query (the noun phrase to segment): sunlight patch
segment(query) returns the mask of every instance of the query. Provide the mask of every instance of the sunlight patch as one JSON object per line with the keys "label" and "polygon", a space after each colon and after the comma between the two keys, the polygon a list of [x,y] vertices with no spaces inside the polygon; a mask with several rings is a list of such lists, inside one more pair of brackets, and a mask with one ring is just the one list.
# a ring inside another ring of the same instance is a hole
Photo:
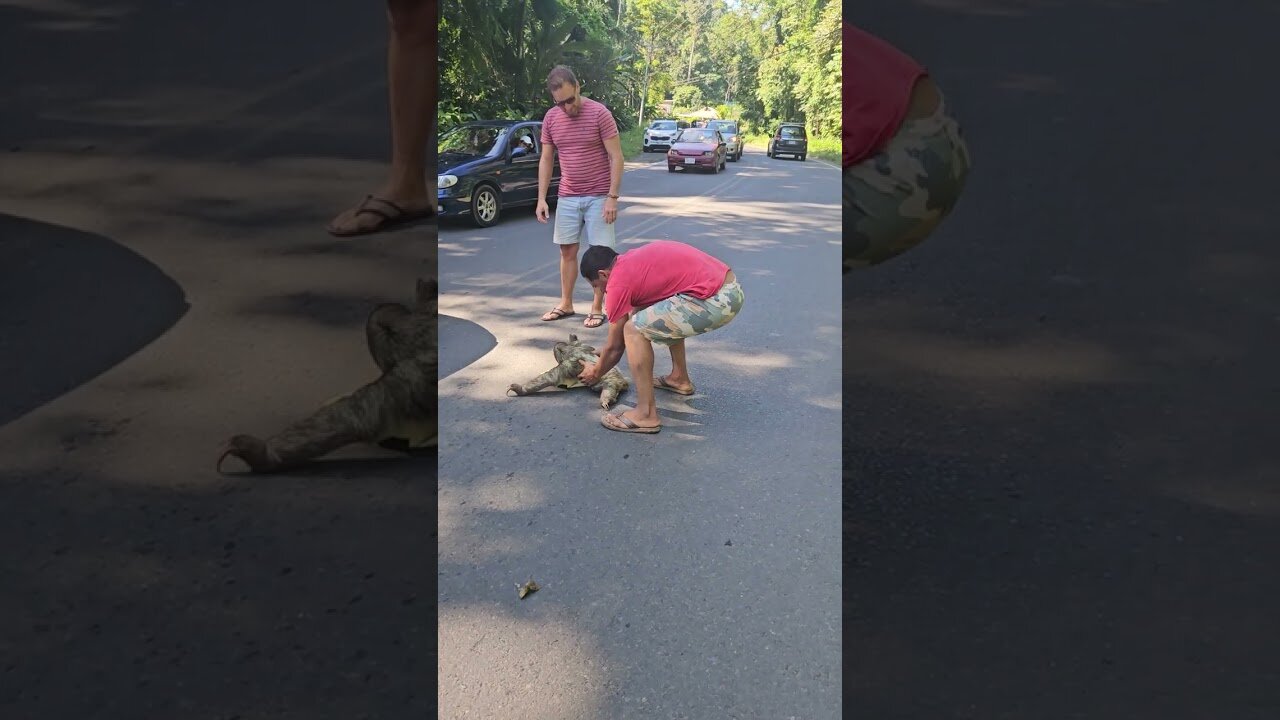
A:
{"label": "sunlight patch", "polygon": [[495,600],[511,607],[506,612],[490,604],[456,608],[450,603],[441,603],[438,618],[438,646],[440,656],[450,660],[437,664],[440,718],[602,718],[608,716],[602,701],[610,681],[610,662],[592,636],[569,622],[525,608],[544,608],[555,592],[555,583],[536,578],[543,589],[521,602],[517,598],[514,585],[495,590]]}

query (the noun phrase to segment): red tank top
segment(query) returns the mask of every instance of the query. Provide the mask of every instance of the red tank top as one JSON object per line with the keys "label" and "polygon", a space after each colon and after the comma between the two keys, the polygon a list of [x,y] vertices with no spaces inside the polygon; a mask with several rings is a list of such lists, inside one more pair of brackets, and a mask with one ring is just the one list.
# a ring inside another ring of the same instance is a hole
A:
{"label": "red tank top", "polygon": [[847,168],[874,155],[894,136],[905,118],[915,82],[928,72],[923,66],[886,42],[848,24],[843,23],[843,104],[842,151],[843,167]]}

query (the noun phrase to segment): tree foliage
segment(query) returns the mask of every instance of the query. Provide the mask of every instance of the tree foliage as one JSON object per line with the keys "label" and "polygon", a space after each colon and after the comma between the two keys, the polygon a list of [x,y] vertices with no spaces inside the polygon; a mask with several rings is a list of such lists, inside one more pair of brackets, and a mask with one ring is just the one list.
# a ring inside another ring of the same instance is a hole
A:
{"label": "tree foliage", "polygon": [[440,125],[443,129],[462,119],[540,117],[550,105],[544,78],[555,64],[567,64],[578,74],[583,93],[609,106],[623,129],[653,118],[659,103],[673,100],[677,114],[712,106],[759,129],[781,120],[804,121],[815,136],[836,136],[840,115],[840,8],[828,0],[446,0],[441,4]]}

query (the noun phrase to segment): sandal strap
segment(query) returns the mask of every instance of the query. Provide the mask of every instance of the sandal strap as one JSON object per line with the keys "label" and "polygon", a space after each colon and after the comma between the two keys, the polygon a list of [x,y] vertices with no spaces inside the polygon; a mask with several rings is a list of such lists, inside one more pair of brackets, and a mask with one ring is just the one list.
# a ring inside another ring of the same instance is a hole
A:
{"label": "sandal strap", "polygon": [[[398,217],[405,215],[406,211],[398,205],[388,200],[372,195],[367,195],[358,208],[355,214],[374,214],[379,216],[386,220],[392,220]],[[381,203],[394,210],[395,214],[391,215],[385,211],[375,207],[370,207],[369,203],[375,201]]]}

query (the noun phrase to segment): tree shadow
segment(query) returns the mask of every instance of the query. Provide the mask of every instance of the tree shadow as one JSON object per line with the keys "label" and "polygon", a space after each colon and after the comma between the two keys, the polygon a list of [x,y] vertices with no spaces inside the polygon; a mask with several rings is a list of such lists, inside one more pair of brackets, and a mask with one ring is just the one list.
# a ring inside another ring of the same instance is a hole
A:
{"label": "tree shadow", "polygon": [[37,61],[0,63],[1,105],[0,254],[0,369],[5,375],[0,412],[0,537],[8,549],[0,613],[8,620],[0,641],[0,717],[336,718],[426,716],[437,700],[421,681],[434,667],[434,578],[420,558],[433,539],[435,457],[407,457],[355,446],[291,475],[222,477],[214,472],[215,448],[232,428],[275,428],[376,372],[359,329],[373,302],[410,300],[413,277],[434,275],[433,227],[340,242],[324,233],[324,222],[381,182],[386,165],[385,9],[358,3],[114,3],[0,1],[0,41],[7,57]]}
{"label": "tree shadow", "polygon": [[185,315],[189,306],[180,287],[151,262],[106,237],[0,214],[0,288],[4,288],[0,319],[0,372],[6,379],[0,401],[0,427],[87,382],[162,335]]}
{"label": "tree shadow", "polygon": [[[434,667],[434,582],[429,573],[403,571],[415,551],[433,541],[424,517],[434,516],[433,464],[389,464],[308,473],[296,478],[225,478],[196,488],[144,487],[101,474],[49,470],[20,476],[0,475],[0,537],[8,548],[21,548],[26,561],[6,564],[6,592],[0,595],[0,612],[7,618],[4,644],[9,648],[1,682],[6,717],[65,718],[99,716],[219,718],[273,715],[324,718],[421,716],[435,707],[435,697],[420,681]],[[262,692],[264,676],[288,682],[293,693]]]}
{"label": "tree shadow", "polygon": [[[1245,89],[1222,80],[1228,66],[1274,55],[1274,45],[1258,27],[1268,22],[1242,10],[1208,20],[1188,3],[1074,3],[1020,18],[1015,28],[1000,17],[969,17],[958,34],[955,16],[918,4],[879,4],[860,19],[861,26],[911,50],[932,67],[971,144],[975,166],[960,204],[930,240],[892,262],[846,276],[844,310],[844,523],[846,704],[876,717],[1266,717],[1278,700],[1272,676],[1280,636],[1265,619],[1280,584],[1259,569],[1280,555],[1280,507],[1274,485],[1275,396],[1280,275],[1272,219],[1250,209],[1268,204],[1269,174],[1251,158],[1278,154],[1275,137],[1239,139],[1240,153],[1194,143],[1176,157],[1157,158],[1150,150],[1191,136],[1232,136],[1235,118],[1181,109],[1166,126],[1150,127],[1150,109],[1181,105],[1159,86],[1108,76],[1120,65],[1141,77],[1179,76],[1178,98],[1227,96]],[[1191,39],[1225,52],[1214,62],[1161,60]],[[1065,49],[1091,28],[1103,28],[1086,59]],[[1135,44],[1120,39],[1130,28],[1160,28]],[[1011,89],[1009,77],[1021,73],[1041,80]]]}

